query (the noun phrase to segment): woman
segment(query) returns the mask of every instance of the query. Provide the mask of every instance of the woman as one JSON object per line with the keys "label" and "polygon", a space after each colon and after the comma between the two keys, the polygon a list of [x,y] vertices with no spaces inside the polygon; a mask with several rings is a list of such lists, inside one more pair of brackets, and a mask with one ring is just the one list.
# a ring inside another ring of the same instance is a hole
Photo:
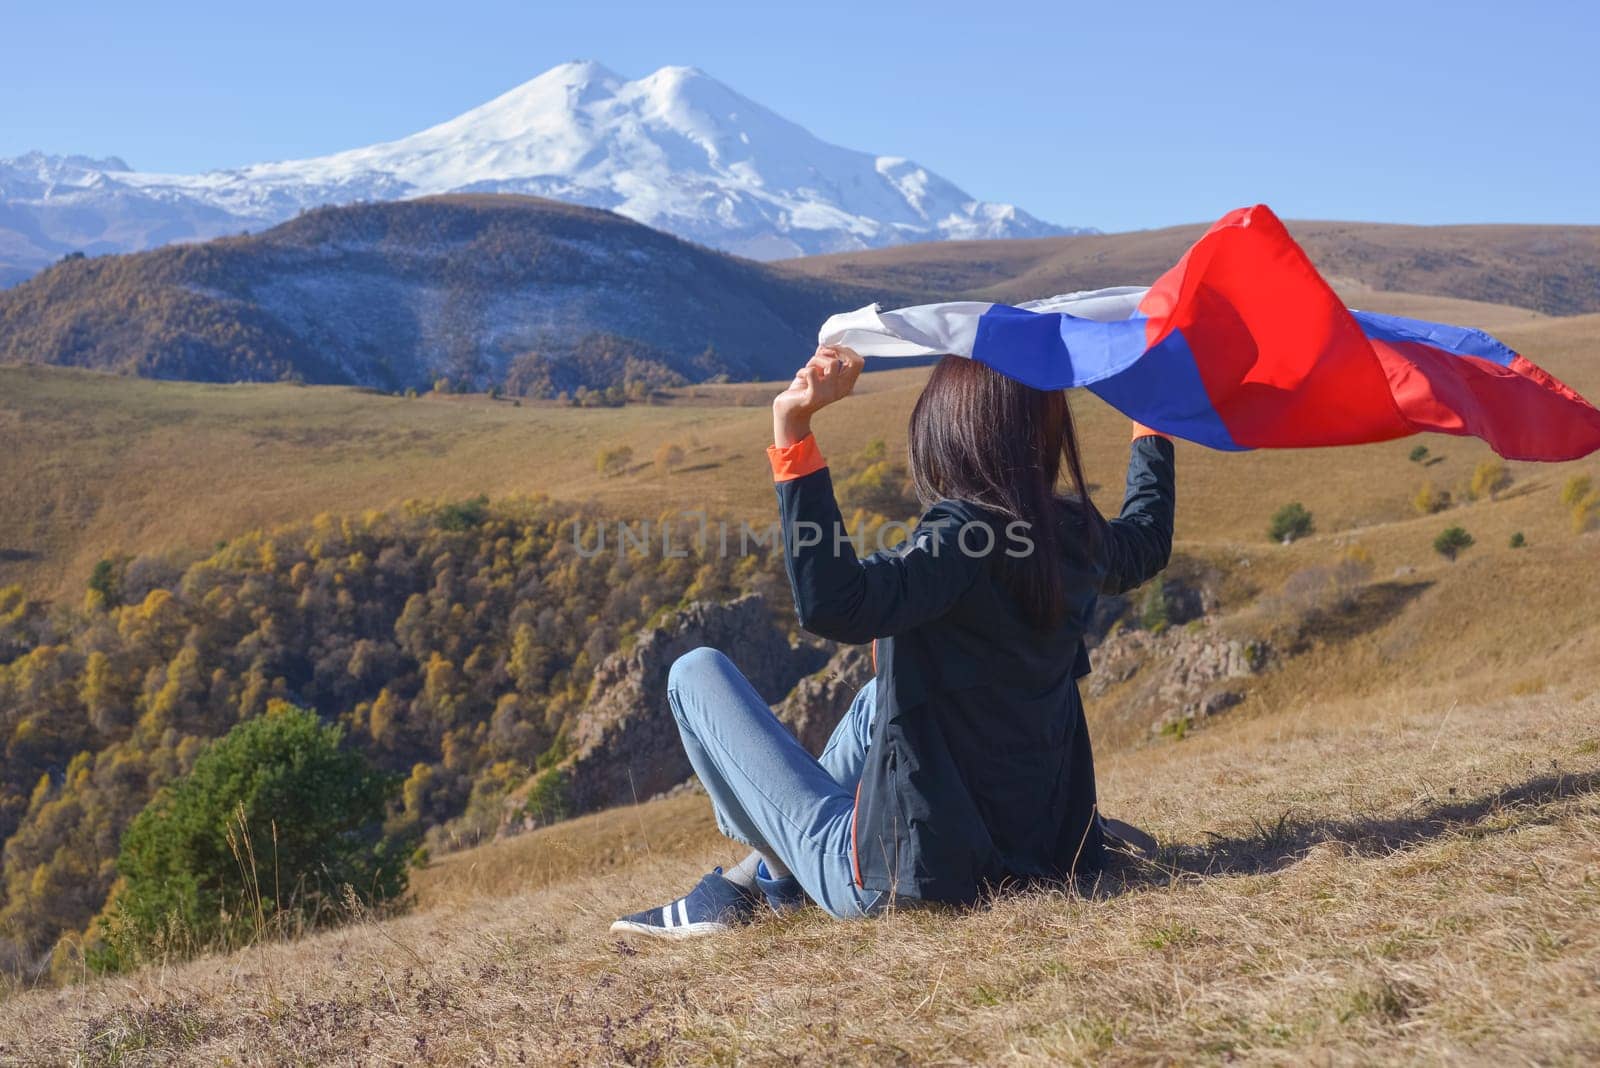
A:
{"label": "woman", "polygon": [[[1092,874],[1102,865],[1107,829],[1097,810],[1093,762],[1076,680],[1090,670],[1083,640],[1098,593],[1126,591],[1159,573],[1169,558],[1175,507],[1172,441],[1136,425],[1122,515],[1107,523],[1089,501],[1066,395],[1024,386],[966,358],[946,357],[935,367],[910,419],[909,458],[914,487],[927,512],[901,550],[859,559],[845,532],[828,473],[809,426],[814,413],[850,394],[863,360],[849,349],[821,348],[773,403],[774,443],[769,450],[781,511],[786,564],[800,623],[813,634],[847,643],[874,641],[875,678],[860,690],[818,761],[803,749],[726,656],[701,648],[677,660],[669,676],[669,701],[690,760],[709,794],[721,832],[753,849],[742,863],[710,873],[682,899],[617,920],[612,931],[676,939],[725,931],[769,907],[784,912],[811,899],[836,918],[872,916],[894,901],[972,903],[992,889]],[[1064,464],[1074,493],[1056,494]]]}

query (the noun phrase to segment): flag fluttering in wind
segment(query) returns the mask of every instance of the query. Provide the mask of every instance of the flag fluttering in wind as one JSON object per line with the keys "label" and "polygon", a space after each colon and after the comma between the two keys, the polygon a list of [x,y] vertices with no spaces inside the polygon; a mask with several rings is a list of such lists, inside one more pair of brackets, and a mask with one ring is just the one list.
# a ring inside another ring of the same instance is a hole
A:
{"label": "flag fluttering in wind", "polygon": [[1482,331],[1347,309],[1269,208],[1260,205],[1234,211],[1220,220],[1155,285],[1070,294],[1017,305],[954,301],[883,312],[876,305],[830,318],[820,330],[821,343],[848,346],[864,356],[966,355],[1037,389],[1086,387],[1140,424],[1214,448],[1229,450],[1347,445],[1388,440],[1427,431],[1480,437],[1508,460],[1572,460],[1600,449],[1600,411],[1559,381]]}

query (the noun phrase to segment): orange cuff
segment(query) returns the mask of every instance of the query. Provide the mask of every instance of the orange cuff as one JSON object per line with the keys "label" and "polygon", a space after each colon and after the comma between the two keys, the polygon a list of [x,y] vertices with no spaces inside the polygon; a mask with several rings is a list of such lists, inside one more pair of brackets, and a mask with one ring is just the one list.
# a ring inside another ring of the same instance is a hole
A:
{"label": "orange cuff", "polygon": [[803,439],[787,447],[768,445],[767,452],[773,475],[774,481],[779,483],[797,479],[828,466],[817,445],[813,434],[808,433]]}
{"label": "orange cuff", "polygon": [[1132,425],[1132,440],[1137,440],[1142,437],[1153,436],[1165,438],[1170,441],[1170,436],[1145,426],[1135,421]]}

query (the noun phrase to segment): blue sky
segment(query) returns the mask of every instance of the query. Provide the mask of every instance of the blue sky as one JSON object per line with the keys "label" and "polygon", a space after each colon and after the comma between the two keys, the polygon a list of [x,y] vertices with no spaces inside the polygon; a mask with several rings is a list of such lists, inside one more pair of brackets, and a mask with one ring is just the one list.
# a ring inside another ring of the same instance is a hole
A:
{"label": "blue sky", "polygon": [[590,57],[632,78],[666,64],[696,65],[831,142],[914,158],[984,199],[1012,201],[1051,221],[1119,230],[1209,219],[1234,206],[1263,200],[1288,217],[1427,222],[1600,222],[1600,4],[1570,0],[1296,3],[915,3],[691,4],[412,2],[126,3],[24,4],[0,2],[0,157],[31,150],[121,155],[139,169],[183,171],[313,155],[405,135],[480,103],[562,61]]}

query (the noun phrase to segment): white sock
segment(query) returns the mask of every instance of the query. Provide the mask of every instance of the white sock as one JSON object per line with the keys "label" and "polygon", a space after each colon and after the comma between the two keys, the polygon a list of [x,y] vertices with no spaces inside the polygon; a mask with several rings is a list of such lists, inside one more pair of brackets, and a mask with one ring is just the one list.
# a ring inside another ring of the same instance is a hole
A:
{"label": "white sock", "polygon": [[769,874],[773,879],[780,879],[788,876],[792,873],[784,865],[770,857],[765,857],[758,852],[752,852],[736,865],[723,871],[723,877],[730,882],[742,888],[754,887],[758,864],[764,860]]}
{"label": "white sock", "polygon": [[736,886],[747,889],[754,887],[754,882],[758,864],[762,858],[760,853],[752,852],[736,865],[724,870],[722,874],[725,879]]}

